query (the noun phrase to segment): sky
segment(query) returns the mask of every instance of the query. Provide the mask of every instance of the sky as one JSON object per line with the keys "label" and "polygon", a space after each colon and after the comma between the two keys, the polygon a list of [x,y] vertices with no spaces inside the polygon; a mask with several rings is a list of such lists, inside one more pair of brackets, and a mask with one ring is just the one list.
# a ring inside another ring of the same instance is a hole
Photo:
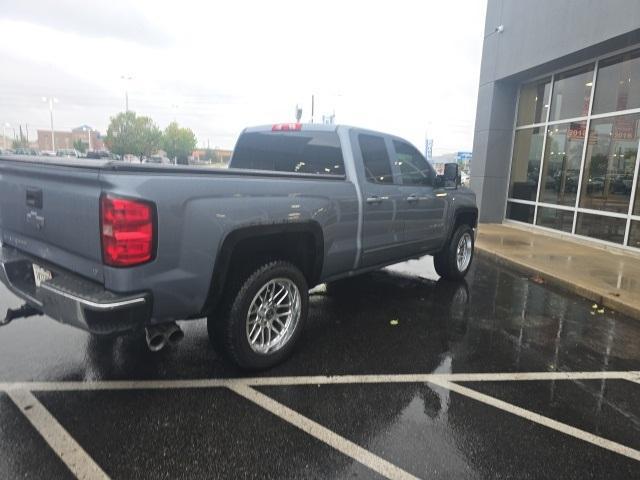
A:
{"label": "sky", "polygon": [[163,130],[172,120],[195,131],[199,146],[231,148],[245,126],[295,121],[295,105],[302,107],[302,122],[311,121],[311,96],[315,98],[315,122],[322,122],[322,116],[335,113],[336,122],[392,133],[408,139],[423,152],[426,134],[434,140],[434,154],[472,150],[473,134],[486,4],[485,0],[305,1],[219,1],[89,0],[0,0],[0,125],[27,126],[33,141],[36,129],[50,129],[48,104],[41,97],[55,97],[54,129],[66,130],[87,124],[105,133],[111,117],[125,109],[125,92],[129,92],[129,109],[152,118]]}

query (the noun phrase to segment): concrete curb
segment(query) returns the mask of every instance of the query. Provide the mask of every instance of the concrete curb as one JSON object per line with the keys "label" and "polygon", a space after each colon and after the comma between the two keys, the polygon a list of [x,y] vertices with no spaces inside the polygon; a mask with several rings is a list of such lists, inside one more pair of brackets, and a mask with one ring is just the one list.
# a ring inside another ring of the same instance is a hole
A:
{"label": "concrete curb", "polygon": [[609,292],[592,287],[588,287],[574,283],[556,272],[552,272],[527,263],[519,259],[514,258],[497,251],[488,248],[478,243],[475,246],[475,253],[481,257],[491,260],[500,265],[513,268],[525,274],[537,275],[550,285],[556,286],[588,299],[602,306],[640,320],[640,308],[616,297]]}

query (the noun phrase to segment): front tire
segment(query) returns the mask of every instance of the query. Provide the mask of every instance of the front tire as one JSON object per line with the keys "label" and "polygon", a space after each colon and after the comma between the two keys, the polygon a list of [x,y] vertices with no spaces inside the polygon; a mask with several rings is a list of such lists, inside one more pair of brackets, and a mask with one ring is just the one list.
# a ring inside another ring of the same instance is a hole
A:
{"label": "front tire", "polygon": [[443,278],[453,280],[459,280],[464,278],[470,267],[473,259],[474,249],[474,233],[472,228],[467,225],[461,225],[456,229],[449,242],[443,249],[434,256],[434,266],[437,273]]}
{"label": "front tire", "polygon": [[269,368],[281,362],[291,354],[303,330],[308,310],[308,288],[306,280],[301,271],[291,263],[282,261],[272,261],[258,268],[244,279],[231,295],[222,310],[221,318],[208,317],[208,330],[210,339],[214,345],[221,345],[229,357],[241,368],[255,370]]}

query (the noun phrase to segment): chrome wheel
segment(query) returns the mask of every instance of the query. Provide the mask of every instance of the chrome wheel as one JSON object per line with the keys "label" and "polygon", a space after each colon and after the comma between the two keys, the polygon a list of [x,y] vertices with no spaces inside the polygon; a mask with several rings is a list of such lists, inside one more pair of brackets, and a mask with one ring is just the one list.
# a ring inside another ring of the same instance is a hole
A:
{"label": "chrome wheel", "polygon": [[456,256],[456,260],[458,271],[463,272],[467,269],[470,263],[472,255],[473,243],[470,233],[466,232],[461,237],[458,243],[457,247]]}
{"label": "chrome wheel", "polygon": [[250,305],[246,320],[246,333],[249,344],[252,350],[257,353],[266,354],[275,352],[285,346],[295,331],[301,315],[301,301],[299,289],[291,280],[284,278],[275,278],[263,285],[254,297]]}

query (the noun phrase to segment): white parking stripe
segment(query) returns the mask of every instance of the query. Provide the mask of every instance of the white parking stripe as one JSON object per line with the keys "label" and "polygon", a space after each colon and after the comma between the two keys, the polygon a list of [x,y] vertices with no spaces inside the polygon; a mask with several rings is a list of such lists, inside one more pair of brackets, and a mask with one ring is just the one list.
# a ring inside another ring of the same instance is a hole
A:
{"label": "white parking stripe", "polygon": [[252,386],[305,385],[381,383],[423,383],[428,382],[432,379],[438,379],[459,382],[504,381],[566,380],[590,380],[613,379],[631,379],[639,372],[598,372],[525,372],[503,373],[466,373],[444,374],[401,374],[379,375],[354,375],[332,376],[286,377],[264,377],[240,380],[240,381]]}
{"label": "white parking stripe", "polygon": [[246,385],[236,385],[228,386],[231,390],[312,436],[362,464],[381,475],[391,479],[416,479],[416,477],[398,467],[328,429],[256,390]]}
{"label": "white parking stripe", "polygon": [[37,399],[32,393],[26,390],[15,389],[7,391],[7,394],[52,449],[78,479],[109,479],[106,474]]}
{"label": "white parking stripe", "polygon": [[509,381],[589,380],[638,380],[640,372],[634,371],[597,371],[593,372],[531,372],[483,373],[425,374],[312,376],[270,377],[222,379],[148,380],[124,381],[70,382],[30,382],[0,383],[0,390],[23,389],[34,391],[70,391],[103,390],[166,389],[191,388],[205,388],[224,387],[236,385],[264,386],[311,385],[381,383],[424,383],[433,380],[442,380],[456,382]]}
{"label": "white parking stripe", "polygon": [[558,431],[603,448],[628,457],[640,462],[640,451],[634,449],[568,425],[511,404],[468,388],[445,380],[431,380],[432,383],[441,387],[492,406],[521,417],[533,422]]}

